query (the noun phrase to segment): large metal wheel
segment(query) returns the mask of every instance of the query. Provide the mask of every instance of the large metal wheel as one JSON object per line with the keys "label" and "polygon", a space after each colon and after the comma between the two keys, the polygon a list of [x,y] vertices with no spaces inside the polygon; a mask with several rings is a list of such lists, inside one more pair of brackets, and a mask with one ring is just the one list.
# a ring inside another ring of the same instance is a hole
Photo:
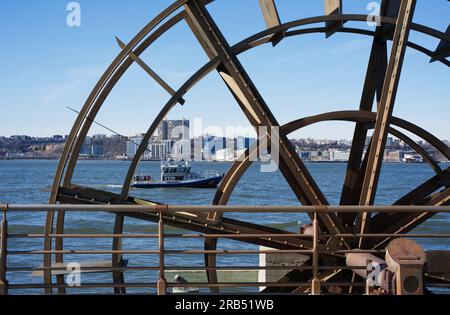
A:
{"label": "large metal wheel", "polygon": [[[373,37],[373,44],[359,110],[351,110],[321,114],[292,122],[280,127],[280,170],[301,204],[306,205],[327,206],[328,202],[324,195],[288,140],[287,134],[314,123],[333,120],[355,122],[355,129],[351,153],[340,203],[344,205],[370,205],[374,202],[387,134],[391,134],[403,140],[419,153],[435,172],[435,176],[398,200],[395,205],[448,205],[450,197],[450,169],[442,170],[423,147],[396,128],[401,128],[422,138],[433,146],[450,160],[450,148],[425,130],[400,118],[391,117],[406,48],[414,49],[449,68],[450,62],[446,59],[450,37],[449,29],[446,33],[411,22],[416,0],[383,1],[380,20],[382,24],[374,31],[342,26],[348,21],[366,23],[368,15],[342,14],[341,8],[333,14],[302,19],[281,24],[273,0],[260,0],[261,6],[268,28],[234,45],[230,46],[206,8],[211,0],[178,0],[163,11],[139,32],[122,50],[105,72],[89,96],[73,126],[56,171],[49,203],[95,203],[132,204],[136,201],[129,193],[132,178],[151,137],[163,119],[177,103],[184,103],[183,96],[209,73],[217,71],[251,124],[256,128],[260,126],[273,127],[280,126],[273,114],[237,57],[241,53],[264,44],[277,44],[284,38],[313,33],[324,33],[330,36],[334,31]],[[149,127],[124,179],[121,195],[73,185],[72,178],[81,147],[102,105],[119,80],[135,61],[150,75],[172,94],[171,98],[162,108]],[[187,22],[211,61],[203,66],[176,91],[172,90],[138,57],[175,25],[181,22]],[[406,213],[394,215],[378,214],[372,217],[365,211],[357,215],[319,214],[320,232],[331,237],[323,241],[335,249],[378,248],[386,243],[388,239],[369,240],[361,238],[354,242],[342,239],[332,242],[332,235],[345,232],[356,233],[406,233],[431,217],[426,213],[415,215]],[[189,223],[181,216],[169,216],[166,224],[208,233],[214,232],[214,228],[231,229],[257,234],[284,232],[272,228],[229,219],[217,213],[208,217],[199,217],[197,222]],[[216,205],[223,205],[227,203],[236,185],[251,163],[248,157],[242,161],[237,162],[231,167],[218,190],[212,203]],[[311,245],[304,240],[292,239],[279,242],[265,238],[254,237],[247,242],[277,248],[307,248]],[[407,40],[410,31],[418,32],[438,39],[442,43],[435,52]],[[50,211],[47,216],[45,232],[51,235],[56,220],[56,234],[64,233],[65,213]],[[124,215],[117,215],[114,230],[115,235],[123,231]],[[373,129],[372,141],[367,154],[363,154],[366,137],[369,129]],[[215,255],[206,255],[205,262],[208,267],[215,267]],[[325,272],[320,275],[321,280],[331,279],[340,272]],[[157,216],[128,215],[131,217],[152,221],[157,220]],[[114,275],[114,282],[119,284],[124,282],[123,274],[117,271]],[[215,249],[218,241],[211,239],[204,244],[207,249]],[[218,282],[215,272],[209,268],[208,276],[211,283]],[[51,267],[52,255],[46,254],[44,258],[44,267]],[[55,249],[61,250],[65,247],[61,238],[55,241]],[[51,238],[46,238],[44,246],[47,251],[53,247]],[[52,283],[52,276],[47,270],[44,274],[45,283]],[[114,238],[113,249],[121,249],[120,240]],[[377,112],[373,112],[372,105],[375,97],[379,104]],[[113,264],[120,264],[120,255],[113,255]],[[63,255],[55,255],[56,262],[63,262]],[[325,27],[307,27],[318,23],[325,23]],[[388,54],[387,43],[393,40],[392,49]],[[125,288],[115,288],[116,293],[125,293]],[[205,222],[211,223],[211,230],[205,229]],[[305,272],[304,280],[309,281],[311,275]],[[306,288],[297,288],[295,292],[303,292]],[[65,280],[61,277],[57,277],[58,284]]]}

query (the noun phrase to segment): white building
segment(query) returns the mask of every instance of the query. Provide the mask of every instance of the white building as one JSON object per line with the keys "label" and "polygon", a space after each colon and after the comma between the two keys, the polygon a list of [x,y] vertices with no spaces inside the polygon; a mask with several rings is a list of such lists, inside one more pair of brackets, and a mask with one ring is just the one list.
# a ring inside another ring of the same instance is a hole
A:
{"label": "white building", "polygon": [[126,155],[130,158],[134,157],[143,139],[143,137],[141,136],[135,136],[137,137],[133,137],[129,138],[129,141],[127,141],[126,148]]}
{"label": "white building", "polygon": [[403,158],[403,161],[409,163],[422,163],[423,161],[423,159],[421,155],[417,154],[405,154]]}
{"label": "white building", "polygon": [[217,150],[215,154],[214,160],[219,161],[234,161],[236,158],[236,154],[235,156],[236,150],[235,152],[234,148],[224,148],[226,149]]}
{"label": "white building", "polygon": [[350,151],[330,150],[329,153],[329,159],[330,161],[341,162],[347,162],[349,159],[350,155]]}

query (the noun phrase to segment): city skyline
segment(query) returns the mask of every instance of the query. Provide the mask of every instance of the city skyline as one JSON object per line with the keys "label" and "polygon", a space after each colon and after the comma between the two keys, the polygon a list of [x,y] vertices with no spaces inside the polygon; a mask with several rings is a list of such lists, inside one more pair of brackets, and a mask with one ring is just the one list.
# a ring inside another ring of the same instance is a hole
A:
{"label": "city skyline", "polygon": [[[1,41],[15,50],[5,51],[0,64],[3,70],[0,76],[0,115],[3,119],[0,134],[31,134],[40,136],[68,133],[76,117],[66,106],[80,109],[98,79],[119,50],[114,35],[125,42],[169,2],[161,0],[149,1],[136,1],[124,11],[123,5],[101,1],[80,1],[82,15],[80,28],[66,26],[67,0],[32,2],[1,2],[0,7],[0,26],[5,31],[0,34]],[[348,34],[336,34],[326,41],[323,34],[308,35],[308,40],[287,38],[274,48],[261,47],[239,56],[280,123],[328,111],[358,108],[372,39]],[[429,59],[408,48],[395,108],[394,115],[416,123],[442,139],[450,139],[450,126],[444,120],[450,115],[448,81],[444,66],[436,62],[429,65]],[[146,128],[168,98],[168,94],[137,67],[132,67],[125,80],[120,82],[96,119],[123,134],[135,134]],[[168,118],[185,116],[188,120],[201,116],[208,125],[226,126],[231,125],[250,126],[233,98],[216,74],[211,74],[184,97],[186,104],[175,108]],[[187,27],[182,25],[177,27],[169,38],[156,43],[158,48],[143,54],[142,58],[147,62],[173,87],[179,86],[208,59]],[[247,36],[265,29],[263,16],[257,13],[258,1],[245,1],[231,23],[221,13],[232,9],[233,1],[217,1],[207,6],[231,44],[235,44]],[[414,19],[444,32],[448,24],[448,4],[444,2],[428,7],[425,1],[418,1]],[[308,127],[296,133],[293,137],[352,138],[353,124],[326,123]],[[323,14],[323,2],[301,3],[295,0],[288,0],[278,3],[282,21],[313,15]],[[345,1],[344,12],[367,14],[367,1]],[[411,39],[433,51],[438,43],[412,31]],[[94,133],[102,132],[100,127],[94,127]],[[248,25],[242,35],[239,28]],[[30,44],[34,47],[31,53],[28,48]],[[11,63],[12,57],[19,62]]]}
{"label": "city skyline", "polygon": [[[450,295],[450,76],[450,0],[138,0],[128,1],[94,0],[0,0],[0,40],[3,45],[0,70],[0,296],[39,295],[171,296],[169,300],[146,303],[177,311],[275,311],[287,314],[318,306],[313,300],[306,305],[298,298],[310,296],[417,296]],[[48,306],[38,302],[38,308],[64,312],[65,306],[50,300]],[[368,302],[363,307],[340,305],[345,311],[366,310]],[[130,311],[136,305],[114,299]],[[77,302],[71,309],[90,310]],[[292,295],[294,307],[283,300]]]}
{"label": "city skyline", "polygon": [[[169,157],[180,158],[187,160],[195,160],[234,161],[255,144],[256,138],[243,137],[231,138],[207,136],[201,136],[194,138],[179,137],[164,140],[160,137],[152,137],[142,157],[143,160],[163,160]],[[0,159],[58,159],[67,138],[64,136],[57,135],[47,138],[32,138],[28,136],[15,136],[8,138],[0,137]],[[102,134],[87,137],[80,151],[80,159],[110,159],[127,160],[134,157],[138,148],[142,141],[144,135],[138,135],[126,139],[122,136],[114,135],[110,137]],[[348,162],[350,155],[351,140],[305,139],[291,139],[297,153],[302,160],[313,162]],[[388,137],[384,157],[384,162],[424,162],[424,156],[419,154],[407,143],[394,137]],[[449,162],[440,152],[427,143],[420,143],[428,152],[432,156],[438,161]],[[367,137],[365,145],[367,150],[371,138]],[[263,150],[259,154],[266,155]]]}
{"label": "city skyline", "polygon": [[[142,156],[143,160],[163,160],[169,157],[188,160],[235,161],[256,143],[256,136],[233,134],[232,136],[216,135],[205,133],[197,134],[190,132],[193,126],[189,120],[183,118],[175,120],[164,119],[157,128],[157,132],[151,137]],[[14,135],[9,137],[0,136],[0,159],[38,159],[46,158],[57,159],[69,135],[53,135],[49,137],[42,138],[23,135]],[[116,133],[111,135],[103,134],[95,134],[87,137],[80,149],[80,158],[87,159],[130,159],[135,156],[145,137],[145,132],[130,136],[121,135]],[[295,147],[296,152],[302,160],[314,162],[347,162],[350,157],[350,148],[353,140],[345,139],[333,139],[291,138],[290,140]],[[396,137],[388,136],[384,156],[385,162],[424,162],[424,156],[419,154],[407,143]],[[439,161],[448,161],[445,157],[431,145],[423,141],[418,142],[422,146]],[[372,137],[366,136],[365,147],[369,146]],[[262,156],[267,154],[265,148],[260,148],[258,153]],[[448,141],[443,142],[448,145]]]}
{"label": "city skyline", "polygon": [[[20,134],[15,135],[0,135],[0,139],[4,139],[20,137],[25,137],[39,139],[50,139],[56,137],[54,136],[66,138],[69,135],[57,135],[39,136]],[[326,141],[346,141],[350,142],[353,140],[350,138],[323,138],[303,137],[299,138],[295,137],[289,137],[289,139],[294,140],[303,140]],[[105,136],[109,138],[116,137],[131,138],[145,134],[142,132],[131,135],[121,135],[101,133],[91,134],[86,137],[91,138],[100,135]],[[199,136],[203,136],[224,137],[222,136],[205,133]],[[445,142],[450,142],[450,139],[438,139]],[[247,137],[249,136],[243,135],[239,135],[236,137]],[[389,138],[397,139],[396,137],[392,136],[388,137]],[[423,140],[418,141],[425,143],[427,142]]]}

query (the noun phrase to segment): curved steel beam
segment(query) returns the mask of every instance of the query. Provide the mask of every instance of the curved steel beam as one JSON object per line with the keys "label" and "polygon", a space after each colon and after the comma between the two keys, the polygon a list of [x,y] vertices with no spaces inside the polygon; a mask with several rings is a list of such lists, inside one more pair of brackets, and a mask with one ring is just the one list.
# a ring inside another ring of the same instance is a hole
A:
{"label": "curved steel beam", "polygon": [[[115,85],[127,70],[134,63],[131,52],[136,56],[140,56],[151,44],[174,26],[185,18],[185,11],[178,13],[158,28],[148,37],[133,51],[138,42],[144,37],[165,18],[183,5],[187,1],[178,1],[169,7],[148,24],[122,51],[105,73],[95,87],[79,115],[74,125],[60,160],[53,184],[51,193],[49,203],[55,203],[65,168],[66,169],[63,186],[64,185],[69,187],[79,152],[92,122],[91,117],[95,117],[103,103]],[[64,226],[64,212],[58,212],[56,228],[57,233],[63,234]],[[54,218],[54,211],[48,213],[46,221],[46,230],[51,232]],[[118,216],[116,218],[115,229],[118,234],[123,228],[123,219]],[[63,239],[56,239],[56,249],[63,249]],[[129,56],[119,67],[117,65],[122,54]],[[51,248],[51,239],[46,239],[43,247],[47,249]],[[117,249],[121,242],[113,241],[113,249]],[[56,262],[62,262],[62,255],[56,255]],[[114,73],[108,70],[117,66],[117,71]],[[63,283],[63,278],[58,276],[58,283]],[[99,95],[93,105],[91,100],[95,99],[95,94]],[[207,4],[214,0],[203,0]],[[113,255],[113,260],[121,259]],[[64,289],[60,289],[59,291],[64,294]],[[44,278],[48,279],[48,275],[44,274]],[[43,258],[48,260],[52,258]],[[88,108],[90,103],[91,109]]]}
{"label": "curved steel beam", "polygon": [[[316,123],[327,121],[347,121],[373,124],[376,118],[376,113],[364,111],[337,111],[303,118],[286,124],[282,127],[287,135],[297,130]],[[224,178],[214,198],[213,205],[226,205],[237,183],[251,164],[248,155],[244,160],[235,162]],[[392,121],[392,125],[400,127],[420,137],[432,145],[447,158],[450,158],[450,149],[441,141],[425,130],[411,123],[397,117],[393,117]],[[411,139],[396,129],[389,130],[394,136],[398,137],[404,141],[417,151],[430,165],[437,174],[442,171],[439,166],[425,150]],[[221,214],[217,213],[216,217],[220,219]],[[256,146],[251,149],[256,151]]]}
{"label": "curved steel beam", "polygon": [[[376,118],[376,113],[364,111],[337,111],[317,115],[304,118],[293,121],[282,126],[282,129],[288,134],[305,127],[314,124],[327,121],[344,121],[364,123],[368,123],[373,124]],[[247,156],[243,161],[236,161],[224,178],[214,198],[213,205],[225,205],[228,201],[233,189],[238,180],[245,172],[252,163]],[[450,149],[441,141],[425,130],[409,122],[393,116],[392,121],[392,125],[397,126],[410,132],[418,136],[428,142],[447,158],[450,158]],[[406,135],[395,129],[390,129],[391,133],[395,136],[401,139],[418,151],[430,165],[436,173],[440,173],[441,169],[439,166],[426,151]],[[252,150],[257,149],[254,146]]]}
{"label": "curved steel beam", "polygon": [[[300,26],[312,23],[317,23],[325,21],[317,18],[326,18],[326,20],[336,18],[336,16],[327,16],[325,17],[320,17],[304,19],[284,24],[274,28],[266,30],[249,37],[232,47],[233,52],[237,55],[271,41],[267,36],[280,31],[279,28],[288,29],[296,26]],[[142,142],[141,146],[145,145],[140,156],[136,154],[132,164],[133,170],[130,169],[124,182],[122,195],[125,199],[128,196],[130,184],[140,158],[148,144],[148,139],[146,143]],[[164,108],[169,108],[162,117],[166,116],[171,108],[176,105],[179,97],[187,93],[194,85],[185,84],[193,78],[191,77],[177,92],[169,101]],[[319,32],[326,32],[326,28],[311,28],[287,32],[286,37]],[[363,34],[361,35],[375,36],[375,32],[348,28],[344,28],[339,30],[346,33]],[[431,57],[432,52],[412,42],[408,42],[407,46],[417,50]],[[342,15],[350,20],[363,21],[362,17],[368,17],[364,15]],[[425,33],[429,31],[427,27],[422,27],[421,25],[413,24],[412,28]],[[438,38],[445,37],[445,34],[435,30],[429,33]],[[389,18],[382,18],[383,23],[395,24],[395,19]],[[156,131],[156,128],[149,128],[150,135],[145,134],[145,138],[150,139],[151,135]],[[217,56],[201,69],[209,68],[206,66],[213,62],[219,65]],[[200,70],[192,76],[205,76],[215,69],[210,69],[208,73],[200,74]],[[442,63],[450,67],[450,62],[444,59]],[[152,125],[156,122],[154,121]]]}
{"label": "curved steel beam", "polygon": [[[86,119],[86,117],[95,117],[92,113],[92,107],[94,107],[94,113],[96,114],[102,103],[120,77],[133,62],[129,55],[132,50],[159,24],[171,14],[181,7],[187,0],[178,0],[171,5],[157,16],[142,29],[119,54],[104,73],[89,96],[74,124],[62,153],[54,179],[50,196],[49,203],[56,203],[56,199],[64,171],[67,167],[64,184],[69,186],[74,167],[82,144],[91,125],[90,119]],[[50,211],[47,215],[45,229],[45,234],[51,234],[53,229],[54,211]],[[50,271],[44,269],[44,280],[46,284],[51,284],[52,280]],[[44,250],[50,250],[52,246],[52,239],[47,237],[44,241]],[[44,257],[44,267],[51,267],[51,255],[47,253]],[[63,231],[64,214],[60,214],[58,229],[58,233]],[[112,77],[121,71],[124,71],[115,78],[117,78],[110,88],[106,88]],[[142,52],[149,46],[145,45],[141,45]],[[51,293],[52,289],[45,289],[45,293]],[[64,280],[59,277],[58,280],[59,283]],[[61,261],[62,257],[58,255],[58,260]],[[134,52],[139,56],[139,51]],[[57,245],[62,246],[62,241]],[[101,97],[103,92],[105,96]],[[180,21],[182,17],[180,14]]]}
{"label": "curved steel beam", "polygon": [[[341,16],[321,16],[312,18],[302,19],[288,23],[283,24],[277,27],[260,32],[246,39],[235,45],[232,49],[237,54],[241,53],[252,48],[268,42],[264,37],[280,31],[309,24],[335,20],[358,21],[366,21],[367,15],[343,15]],[[62,155],[55,178],[56,183],[52,188],[58,188],[69,156],[73,146],[74,139],[82,123],[90,126],[90,119],[85,119],[90,106],[84,106],[74,125],[66,147]],[[123,68],[128,68],[134,60],[130,57],[119,69],[115,60],[107,71],[96,86],[85,105],[92,104],[92,100],[100,91],[105,86],[105,82],[112,78],[112,72],[110,68],[118,69],[119,75],[114,77],[112,81],[114,85],[125,72]],[[450,41],[450,37],[440,31],[417,24],[412,24],[412,29],[446,41]],[[311,28],[309,33],[304,30],[297,30],[288,32],[286,36],[292,36],[302,34],[317,32],[324,32],[326,28]],[[139,55],[148,48],[153,41],[161,35],[160,33],[156,38],[143,42],[134,53]],[[169,21],[171,25],[165,27],[164,32],[185,17],[185,11],[183,11]],[[352,33],[373,36],[373,32],[362,30],[343,28],[342,32]],[[429,55],[429,51],[418,45],[413,43],[408,43],[409,46]],[[117,60],[125,51],[128,55],[135,46],[132,41],[127,46],[116,59]],[[385,17],[381,17],[381,22],[388,24],[395,24],[395,19]],[[183,5],[187,0],[176,2],[177,6]],[[70,171],[66,178],[68,182],[71,178]],[[56,196],[56,192],[52,189],[52,196]],[[140,35],[148,26],[139,33]],[[450,63],[443,63],[450,66]],[[108,91],[112,88],[108,86]],[[213,1],[204,1],[208,3]]]}
{"label": "curved steel beam", "polygon": [[[316,27],[314,28],[307,28],[291,31],[286,32],[285,37],[288,37],[300,35],[316,33],[326,33],[326,28],[322,27]],[[376,32],[362,29],[342,27],[338,32],[343,33],[371,36],[373,37],[376,36]],[[434,52],[424,47],[413,42],[409,41],[407,45],[408,47],[418,51],[428,56],[432,57]],[[450,61],[446,59],[440,59],[436,60],[447,66],[450,67]]]}
{"label": "curved steel beam", "polygon": [[[250,49],[268,42],[264,37],[278,31],[278,28],[288,29],[293,27],[335,19],[344,19],[349,20],[362,21],[365,15],[344,15],[330,17],[330,16],[302,19],[281,25],[275,28],[266,30],[250,37],[233,46],[232,50],[237,54],[244,52]],[[52,188],[52,193],[51,202],[54,203],[59,185],[70,153],[65,151],[73,151],[73,142],[80,125],[83,123],[89,127],[91,122],[95,115],[90,114],[88,119],[86,119],[89,108],[81,111],[75,123],[67,144],[61,158]],[[108,78],[101,78],[102,84],[98,84],[94,90],[99,91],[105,85],[104,81],[110,80],[106,90],[109,92],[113,86],[133,62],[132,58],[128,58],[117,71],[113,77],[111,73]],[[157,35],[143,42],[133,53],[139,55],[149,47],[153,41],[160,37],[160,35],[184,18],[185,12],[183,11],[169,21],[171,25],[164,25],[164,30]],[[421,25],[414,24],[411,28],[441,39],[448,40],[444,34],[436,30],[431,29]],[[287,36],[291,36],[317,32],[325,32],[325,28],[312,28],[287,32]],[[374,32],[362,30],[343,28],[341,32],[360,34],[374,36]],[[431,52],[416,44],[409,42],[407,45],[428,55],[432,53]],[[383,23],[393,24],[395,20],[390,18],[382,17],[381,19]],[[70,182],[73,167],[68,169],[65,181]],[[98,112],[98,108],[101,104],[95,103],[93,114]],[[133,42],[130,42],[124,50],[129,51],[128,47]],[[76,152],[71,152],[73,156],[77,156]],[[187,88],[184,92],[178,94],[186,94]],[[443,63],[450,66],[450,63]],[[80,135],[80,139],[85,140]],[[202,69],[208,68],[204,66]],[[198,76],[197,72],[194,76]],[[206,76],[206,73],[201,76]]]}
{"label": "curved steel beam", "polygon": [[122,188],[122,192],[121,196],[124,200],[128,197],[129,189],[131,184],[131,180],[134,174],[140,159],[147,147],[151,136],[156,130],[160,123],[177,102],[179,98],[181,98],[188,89],[193,86],[205,76],[212,71],[219,65],[219,61],[217,59],[213,59],[203,67],[182,86],[163,108],[157,116],[144,136],[135,156],[130,164],[129,169]]}
{"label": "curved steel beam", "polygon": [[[239,105],[249,121],[258,133],[258,127],[270,128],[268,139],[272,138],[273,127],[279,128],[279,124],[243,65],[232,51],[228,42],[210,14],[200,0],[193,0],[187,3],[186,8],[190,21],[191,27],[208,56],[212,59],[216,56],[220,57],[221,65],[217,70]],[[294,148],[282,130],[279,130],[277,139],[279,146],[277,154],[280,162],[278,167],[301,204],[309,205],[328,205],[328,202],[315,181],[304,164],[296,153]],[[321,230],[326,230],[326,233],[335,234],[342,233],[343,229],[337,214],[319,213],[318,218]],[[342,244],[346,245],[346,240],[341,240]],[[310,217],[314,215],[309,213]]]}
{"label": "curved steel beam", "polygon": [[[185,17],[185,11],[181,12],[160,27],[161,32],[152,34],[134,51],[135,47],[160,23],[171,14],[185,4],[187,0],[180,0],[175,2],[142,29],[116,58],[103,75],[88,98],[73,126],[56,171],[49,202],[56,203],[57,195],[64,174],[64,185],[69,186],[72,178],[73,172],[81,146],[91,125],[91,121],[95,117],[104,101],[112,89],[133,62],[129,55],[132,51],[138,56],[149,47],[152,42]],[[281,31],[276,28],[287,29],[312,23],[316,23],[338,19],[361,21],[365,21],[368,16],[362,15],[331,16],[302,19],[256,34],[234,46],[233,50],[239,53],[267,42],[263,36]],[[449,42],[448,36],[441,32],[421,25],[413,24],[412,29]],[[51,233],[55,213],[52,211],[47,214],[46,225],[46,232]],[[408,46],[428,54],[427,50],[415,43],[408,43]],[[382,17],[382,23],[393,24],[396,20]],[[57,228],[62,233],[64,218],[62,215]],[[48,271],[43,273],[47,283],[51,283],[51,277]],[[44,265],[50,266],[51,255],[44,257]],[[44,243],[46,249],[51,248],[51,241],[47,238]],[[211,70],[201,75],[195,74],[199,77],[204,77]],[[345,28],[342,32],[354,32]],[[444,59],[443,63],[449,66],[449,62]],[[238,45],[244,45],[243,49]],[[204,3],[213,2],[208,0]],[[302,32],[297,30],[291,33],[296,32]]]}
{"label": "curved steel beam", "polygon": [[[448,168],[441,173],[426,181],[395,202],[394,205],[410,204],[417,205],[445,205],[450,203],[450,188],[448,184],[450,177],[450,168]],[[424,212],[422,213],[410,213],[394,214],[378,213],[373,219],[374,225],[370,232],[385,234],[404,234],[409,232],[436,214]],[[375,250],[390,239],[388,237],[383,239],[374,239],[369,243],[375,247],[368,247]]]}
{"label": "curved steel beam", "polygon": [[[328,121],[349,121],[357,123],[370,123],[372,128],[376,118],[376,113],[365,111],[337,111],[308,117],[296,120],[286,124],[282,127],[286,134],[289,134],[304,127],[321,122]],[[248,157],[253,153],[246,152],[246,158],[235,162],[227,173],[217,191],[213,201],[213,205],[226,205],[234,189],[241,178],[252,163]],[[450,149],[441,141],[428,132],[413,124],[399,118],[393,117],[392,124],[414,133],[432,145],[448,158],[450,157]],[[438,175],[442,172],[440,167],[424,149],[414,141],[401,132],[393,128],[390,128],[390,133],[399,138],[416,150],[430,165]],[[205,263],[207,267],[212,267],[216,266],[216,255],[205,255]],[[217,239],[209,238],[205,242],[205,249],[209,250],[217,248]],[[207,273],[210,283],[217,283],[218,279],[217,274],[214,269],[209,269]],[[215,220],[220,220],[224,213],[216,213],[214,216]],[[257,150],[257,146],[253,146],[251,150]]]}
{"label": "curved steel beam", "polygon": [[418,145],[415,141],[410,138],[403,133],[394,128],[390,127],[389,129],[389,133],[394,136],[401,140],[402,140],[421,156],[430,166],[434,171],[437,175],[443,171],[439,165],[422,146]]}
{"label": "curved steel beam", "polygon": [[[246,45],[247,41],[251,43],[256,42],[262,38],[273,35],[275,33],[282,31],[286,31],[292,28],[298,27],[306,25],[332,21],[343,20],[343,21],[366,22],[369,16],[365,15],[351,14],[345,14],[343,15],[323,16],[319,16],[296,20],[262,31],[251,36],[237,44],[236,46],[240,51],[239,45]],[[410,29],[436,38],[441,40],[450,42],[450,35],[435,29],[416,23],[412,23]],[[396,19],[388,17],[380,17],[380,22],[384,24],[396,25]],[[348,32],[353,32],[366,35],[371,35],[375,32],[364,30],[354,32],[359,29],[351,28],[342,28]],[[295,35],[296,33],[301,34],[303,29],[289,31],[286,35],[291,34]]]}
{"label": "curved steel beam", "polygon": [[[130,168],[125,182],[122,188],[128,191],[122,191],[122,197],[127,197],[129,188],[131,183],[131,179],[135,172],[138,163],[140,158],[145,150],[146,147],[151,136],[155,131],[161,119],[166,116],[168,112],[175,104],[168,105],[171,102],[175,103],[175,98],[167,103],[164,110],[167,109],[166,113],[161,112],[157,119],[153,123],[151,127],[146,135],[139,151],[143,153],[137,152],[140,153],[136,155]],[[257,41],[249,43],[248,47],[242,46],[241,49],[243,51],[252,48],[267,42],[258,38]],[[215,264],[215,255],[207,255],[205,257],[207,265],[211,265]],[[205,248],[209,248],[216,247],[217,241],[213,239],[209,239],[205,244]],[[209,280],[213,282],[217,281],[216,274],[212,272],[208,274]],[[180,95],[183,95],[188,91],[186,90]],[[426,158],[429,162],[432,159]],[[326,31],[324,29],[320,31]],[[239,44],[234,47],[238,47]],[[317,28],[316,31],[319,31]]]}
{"label": "curved steel beam", "polygon": [[[373,124],[376,118],[376,113],[363,111],[337,111],[303,118],[286,124],[282,127],[287,135],[297,130],[316,123],[327,121],[346,121]],[[248,155],[244,160],[235,162],[226,175],[214,198],[213,205],[225,205],[228,201],[237,183],[251,164]],[[420,137],[432,145],[447,158],[450,158],[450,149],[441,141],[425,130],[411,123],[396,117],[392,117],[392,124],[408,131]],[[438,165],[427,152],[411,139],[402,133],[395,129],[391,129],[393,135],[397,136],[410,145],[421,154],[430,165],[436,173],[440,173],[441,169]],[[220,218],[221,214],[217,213],[217,218]],[[256,146],[251,149],[256,151]]]}

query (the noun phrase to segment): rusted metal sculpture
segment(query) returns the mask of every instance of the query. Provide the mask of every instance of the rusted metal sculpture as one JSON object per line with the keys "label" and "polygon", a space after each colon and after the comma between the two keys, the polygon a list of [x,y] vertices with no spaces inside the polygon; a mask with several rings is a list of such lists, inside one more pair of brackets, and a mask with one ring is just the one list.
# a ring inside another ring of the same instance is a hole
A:
{"label": "rusted metal sculpture", "polygon": [[[373,205],[387,136],[391,134],[403,140],[419,153],[435,172],[435,176],[398,200],[394,205],[450,205],[450,169],[442,170],[424,148],[396,128],[400,127],[425,140],[450,160],[450,148],[425,130],[409,122],[392,116],[406,48],[414,49],[444,65],[443,71],[448,71],[449,63],[450,27],[445,33],[413,22],[416,0],[382,0],[380,24],[374,31],[343,26],[348,21],[366,23],[369,16],[343,13],[342,1],[325,1],[326,15],[301,19],[285,23],[281,20],[274,0],[260,0],[261,10],[268,28],[231,46],[207,10],[207,5],[213,0],[177,0],[146,25],[126,46],[117,38],[121,51],[105,72],[89,96],[73,126],[56,172],[49,203],[102,204],[135,204],[141,202],[129,195],[131,180],[150,139],[163,119],[177,103],[185,104],[184,95],[208,74],[216,70],[253,127],[280,127],[280,169],[301,204],[326,208],[328,201],[286,137],[289,133],[314,123],[333,120],[355,122],[354,136],[340,205]],[[330,37],[335,31],[374,37],[359,109],[325,113],[305,118],[280,126],[273,114],[237,57],[241,53],[267,43],[274,45],[288,37],[314,33],[323,33]],[[99,110],[112,89],[134,62],[138,64],[172,96],[151,124],[143,139],[125,177],[121,195],[73,185],[72,178],[82,144]],[[365,233],[406,234],[434,214],[430,213],[419,214],[401,213],[393,215],[379,213],[373,217],[367,212],[338,214],[319,210],[317,221],[321,234],[330,235],[321,246],[336,249],[379,248],[388,244],[389,238],[371,239],[363,237]],[[139,57],[142,53],[176,24],[185,21],[198,40],[210,60],[175,91]],[[186,218],[183,214],[175,213],[163,218],[166,224],[195,231],[217,234],[221,232],[255,234],[254,238],[241,240],[278,249],[313,248],[310,240],[288,237],[278,240],[260,237],[268,233],[286,233],[281,230],[228,218],[219,213]],[[246,152],[246,159],[234,163],[226,175],[213,200],[213,205],[226,205],[236,185],[251,163]],[[161,222],[159,214],[120,213],[116,217],[114,234],[122,233],[125,216],[155,222]],[[440,43],[435,52],[408,40],[411,30],[439,39]],[[65,212],[50,211],[47,216],[45,232],[51,235],[56,218],[56,234],[64,234]],[[216,258],[214,254],[206,254],[205,259],[210,283],[218,282],[214,269]],[[313,276],[316,282],[343,276],[339,271],[326,271]],[[368,129],[375,129],[368,153],[362,158]],[[337,239],[331,236],[344,233],[360,233],[359,240]],[[205,249],[215,249],[218,243],[215,238],[206,238]],[[114,284],[124,284],[122,272],[113,272]],[[51,267],[52,257],[47,253],[44,257],[44,267]],[[119,254],[113,254],[113,265],[120,266],[122,258]],[[62,238],[56,238],[55,250],[64,249]],[[45,239],[44,247],[47,251],[52,248],[52,238]],[[44,271],[45,283],[51,283],[52,279],[50,271]],[[113,249],[121,249],[121,239],[114,239]],[[302,280],[312,281],[312,274],[305,272]],[[124,293],[126,288],[122,285],[115,288],[115,292]],[[56,262],[63,262],[63,254],[55,254]],[[305,27],[316,23],[325,23],[324,27]],[[392,40],[392,49],[388,57],[387,43]],[[374,112],[372,107],[375,97],[379,108]],[[323,263],[343,258],[329,257]],[[294,288],[290,292],[302,292],[303,288]],[[58,283],[63,283],[63,277],[57,277]],[[256,151],[256,146],[248,151]]]}

